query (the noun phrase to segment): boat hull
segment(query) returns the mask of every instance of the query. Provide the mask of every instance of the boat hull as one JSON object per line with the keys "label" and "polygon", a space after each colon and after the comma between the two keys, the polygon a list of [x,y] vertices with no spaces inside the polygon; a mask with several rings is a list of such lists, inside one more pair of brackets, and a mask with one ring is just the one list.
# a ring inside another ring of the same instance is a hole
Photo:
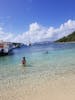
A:
{"label": "boat hull", "polygon": [[0,51],[0,56],[4,56],[13,54],[13,50],[11,50],[7,52]]}

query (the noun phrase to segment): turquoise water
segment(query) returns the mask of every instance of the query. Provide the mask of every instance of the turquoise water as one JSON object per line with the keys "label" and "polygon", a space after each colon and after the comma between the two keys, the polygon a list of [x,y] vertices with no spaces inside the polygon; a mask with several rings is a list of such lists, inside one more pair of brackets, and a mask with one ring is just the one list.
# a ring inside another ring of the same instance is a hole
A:
{"label": "turquoise water", "polygon": [[[36,76],[47,74],[52,75],[63,74],[67,72],[74,72],[75,68],[75,43],[61,43],[63,44],[55,43],[46,43],[44,44],[36,44],[29,47],[25,47],[27,46],[21,48],[15,49],[13,50],[13,54],[8,56],[0,57],[0,82],[4,80],[10,79],[14,79],[18,78],[19,79],[24,78],[28,79],[26,78],[35,77],[36,79]],[[27,57],[26,58],[27,64],[26,62],[26,67],[24,67],[21,65],[21,61],[23,56]],[[48,54],[45,52],[48,51]]]}

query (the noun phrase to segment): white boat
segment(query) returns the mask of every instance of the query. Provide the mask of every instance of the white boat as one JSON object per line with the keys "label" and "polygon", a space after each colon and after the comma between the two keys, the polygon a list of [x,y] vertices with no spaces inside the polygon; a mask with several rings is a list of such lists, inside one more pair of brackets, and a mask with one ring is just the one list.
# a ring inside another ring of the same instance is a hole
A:
{"label": "white boat", "polygon": [[13,48],[12,43],[6,42],[0,42],[0,55],[4,54],[8,54],[12,49]]}

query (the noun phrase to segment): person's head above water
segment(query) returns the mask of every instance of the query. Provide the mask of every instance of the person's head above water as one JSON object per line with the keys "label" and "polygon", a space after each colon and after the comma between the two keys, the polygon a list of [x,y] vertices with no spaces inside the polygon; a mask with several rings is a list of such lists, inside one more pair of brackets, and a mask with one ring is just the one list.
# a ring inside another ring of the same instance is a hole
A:
{"label": "person's head above water", "polygon": [[25,57],[23,57],[23,60],[25,60]]}
{"label": "person's head above water", "polygon": [[45,54],[48,54],[48,51],[46,51]]}

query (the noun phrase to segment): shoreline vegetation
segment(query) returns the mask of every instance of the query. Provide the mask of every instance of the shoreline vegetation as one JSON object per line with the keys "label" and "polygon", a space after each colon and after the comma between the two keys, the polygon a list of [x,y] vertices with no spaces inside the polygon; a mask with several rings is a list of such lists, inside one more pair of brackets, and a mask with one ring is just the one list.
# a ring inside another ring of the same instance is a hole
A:
{"label": "shoreline vegetation", "polygon": [[65,37],[59,39],[53,42],[57,42],[60,43],[58,42],[63,43],[75,43],[75,31],[73,32],[67,36],[63,36]]}

